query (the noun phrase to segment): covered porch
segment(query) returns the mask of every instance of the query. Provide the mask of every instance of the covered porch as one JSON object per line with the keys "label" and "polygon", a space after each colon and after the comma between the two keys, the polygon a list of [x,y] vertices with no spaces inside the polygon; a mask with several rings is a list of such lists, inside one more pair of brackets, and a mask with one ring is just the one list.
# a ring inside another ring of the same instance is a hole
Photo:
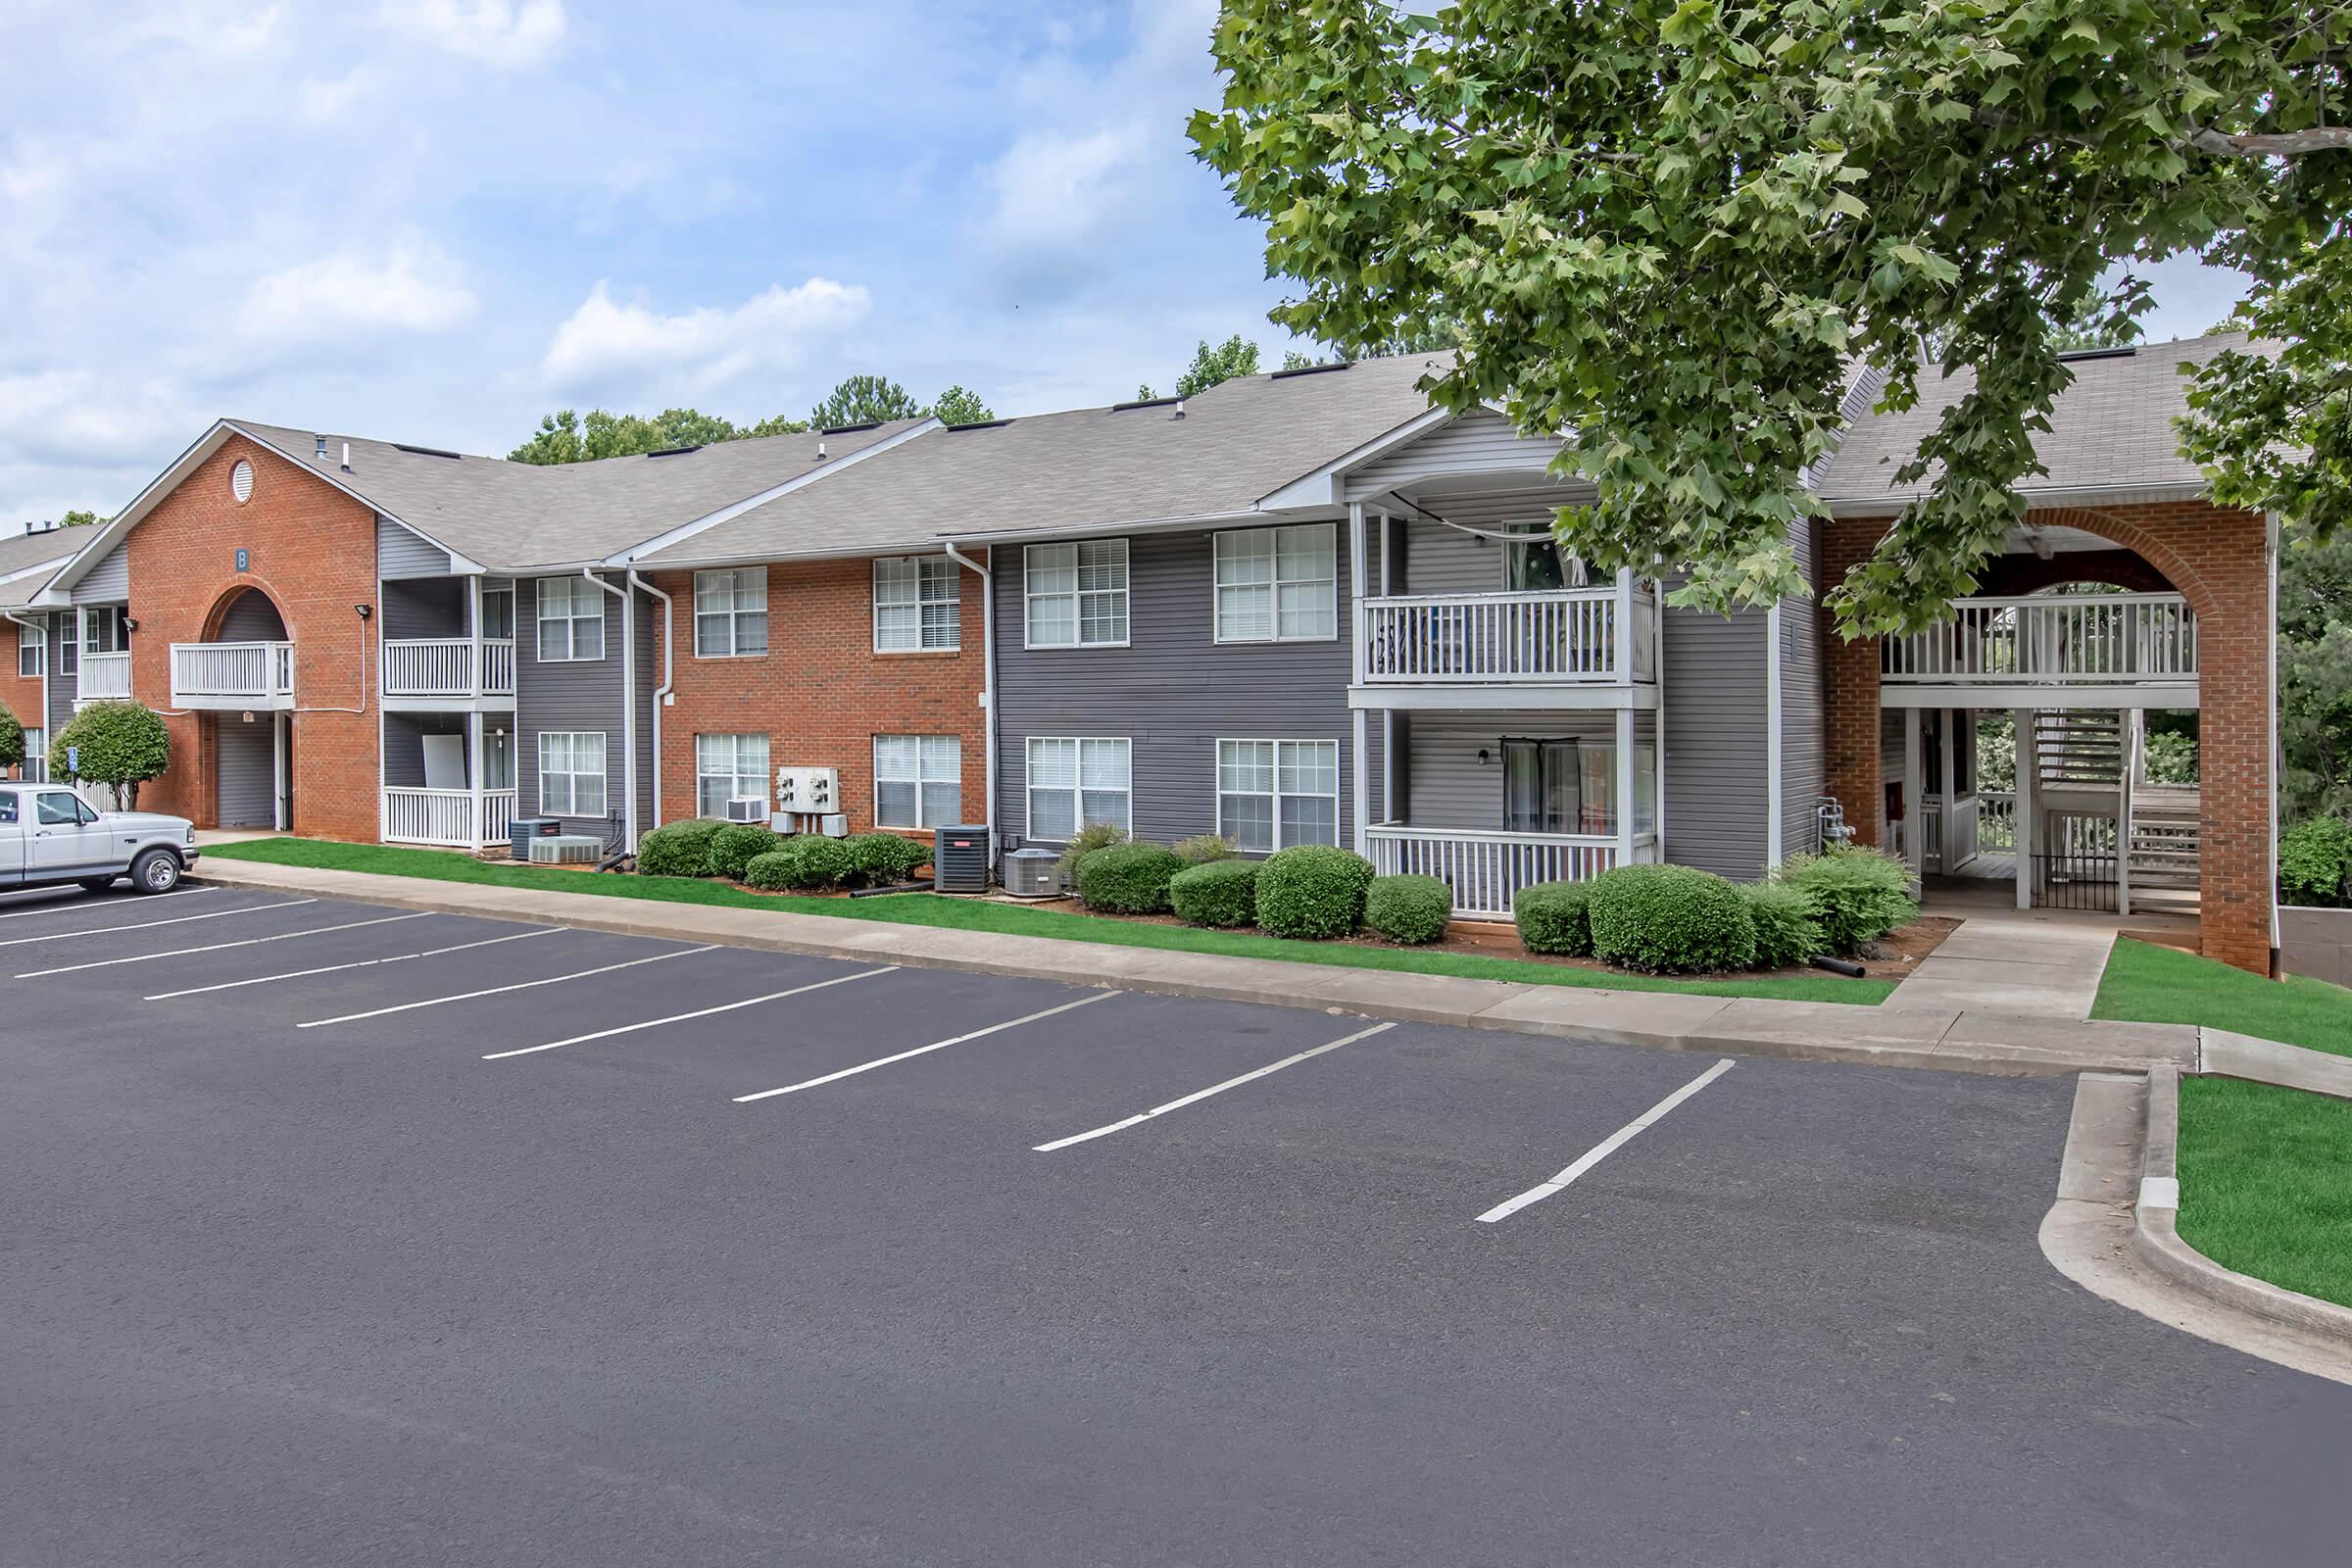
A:
{"label": "covered porch", "polygon": [[502,715],[461,711],[422,712],[393,711],[384,715],[384,770],[381,791],[381,836],[384,842],[472,850],[508,844],[516,808],[515,740],[511,721]]}

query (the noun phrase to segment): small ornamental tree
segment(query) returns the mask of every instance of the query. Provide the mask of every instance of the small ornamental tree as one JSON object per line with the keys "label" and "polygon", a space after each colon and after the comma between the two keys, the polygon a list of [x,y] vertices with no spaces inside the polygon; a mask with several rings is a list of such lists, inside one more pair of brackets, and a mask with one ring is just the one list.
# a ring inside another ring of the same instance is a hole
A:
{"label": "small ornamental tree", "polygon": [[0,769],[14,767],[24,762],[25,738],[24,727],[5,704],[0,704]]}
{"label": "small ornamental tree", "polygon": [[153,710],[130,701],[102,701],[87,706],[58,732],[50,745],[48,762],[51,775],[110,785],[128,809],[136,809],[139,786],[165,773],[171,760],[170,736],[164,722]]}

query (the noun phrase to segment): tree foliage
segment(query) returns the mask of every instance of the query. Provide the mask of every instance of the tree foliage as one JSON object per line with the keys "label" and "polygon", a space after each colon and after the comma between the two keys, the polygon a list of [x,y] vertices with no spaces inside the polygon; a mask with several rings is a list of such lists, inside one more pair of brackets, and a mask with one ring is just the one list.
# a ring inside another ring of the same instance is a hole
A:
{"label": "tree foliage", "polygon": [[995,417],[993,412],[977,393],[957,384],[951,386],[939,396],[929,412],[948,425],[990,421]]}
{"label": "tree foliage", "polygon": [[1177,379],[1175,395],[1181,399],[1196,396],[1227,380],[1259,373],[1259,351],[1257,345],[1236,334],[1224,342],[1213,346],[1204,340],[1199,343],[1194,358]]}
{"label": "tree foliage", "polygon": [[[2226,0],[2197,8],[2143,0],[1780,0],[1734,9],[1711,0],[1460,0],[1429,18],[1375,0],[1224,0],[1213,47],[1229,78],[1222,111],[1194,117],[1193,139],[1247,213],[1266,221],[1269,270],[1300,286],[1273,319],[1348,354],[1457,324],[1459,366],[1432,390],[1456,411],[1494,401],[1527,432],[1570,432],[1557,468],[1593,479],[1599,499],[1559,518],[1563,546],[1604,569],[1665,562],[1691,574],[1683,602],[1728,608],[1802,589],[1788,530],[1810,506],[1804,472],[1834,441],[1849,365],[1858,357],[1888,371],[1887,405],[1915,404],[1926,352],[1976,376],[1900,477],[1933,477],[1931,496],[1904,511],[1878,551],[1824,595],[1847,630],[1919,629],[1965,592],[2022,508],[2013,487],[2034,469],[2032,439],[2070,374],[2057,357],[2069,331],[2125,332],[2149,302],[2139,281],[2101,291],[2111,268],[2192,250],[2216,254],[2255,272],[2255,324],[2299,320],[2328,330],[2292,383],[2223,397],[2243,368],[2229,355],[2201,384],[2237,495],[2347,490],[2342,366],[2352,302],[2342,230],[2352,119],[2345,65],[2352,11],[2296,0]],[[2333,386],[2337,437],[2320,470],[2254,456],[2254,432],[2307,421],[2319,386]]]}
{"label": "tree foliage", "polygon": [[844,379],[808,416],[810,428],[823,429],[869,422],[920,417],[927,412],[903,386],[888,377],[874,374],[855,374]]}
{"label": "tree foliage", "polygon": [[2287,823],[2327,813],[2352,818],[2352,534],[2340,534],[2322,543],[2300,524],[2287,530],[2281,554],[2278,590],[2278,667],[2280,737],[2283,764],[2281,815]]}
{"label": "tree foliage", "polygon": [[112,786],[128,808],[136,809],[139,785],[160,776],[170,764],[170,736],[160,716],[146,707],[130,701],[100,701],[82,708],[51,740],[47,764],[52,777],[87,780]]}
{"label": "tree foliage", "polygon": [[0,703],[0,769],[14,767],[22,763],[25,757],[25,732],[21,722],[5,703]]}
{"label": "tree foliage", "polygon": [[805,419],[776,415],[745,426],[692,408],[671,408],[650,417],[596,409],[583,416],[568,408],[543,417],[534,436],[508,454],[511,461],[544,465],[560,465],[712,444],[736,439],[804,433],[812,429],[934,415],[949,423],[985,421],[995,416],[978,394],[960,385],[951,385],[930,408],[917,405],[899,383],[879,375],[858,374],[846,378]]}

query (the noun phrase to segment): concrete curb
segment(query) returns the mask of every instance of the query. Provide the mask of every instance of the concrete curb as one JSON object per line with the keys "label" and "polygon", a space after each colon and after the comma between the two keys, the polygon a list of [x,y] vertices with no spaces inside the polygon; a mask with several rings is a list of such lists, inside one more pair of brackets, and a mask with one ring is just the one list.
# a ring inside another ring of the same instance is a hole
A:
{"label": "concrete curb", "polygon": [[[2180,1196],[2177,1172],[2180,1076],[2178,1068],[2166,1063],[2150,1070],[2139,1193],[2133,1211],[2132,1245],[2135,1255],[2156,1273],[2216,1302],[2283,1325],[2352,1345],[2352,1309],[2307,1297],[2226,1268],[2182,1242],[2176,1227]],[[2292,1053],[2300,1048],[2278,1046],[2276,1050]],[[2240,1070],[2230,1076],[2250,1077]]]}
{"label": "concrete curb", "polygon": [[2158,1062],[2194,1067],[2199,1045],[2193,1027],[2064,1020],[1930,1008],[1909,1009],[1526,984],[1185,953],[723,906],[645,901],[207,858],[191,881],[345,898],[409,909],[562,924],[606,933],[721,944],[863,963],[879,962],[1327,1011],[1665,1050],[1722,1053],[2002,1075],[2059,1075],[2090,1070],[2144,1071]]}

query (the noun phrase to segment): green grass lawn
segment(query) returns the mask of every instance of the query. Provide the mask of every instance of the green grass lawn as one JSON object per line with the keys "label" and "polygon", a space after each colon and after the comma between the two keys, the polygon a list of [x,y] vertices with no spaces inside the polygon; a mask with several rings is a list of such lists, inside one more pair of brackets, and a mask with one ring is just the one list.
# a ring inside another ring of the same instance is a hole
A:
{"label": "green grass lawn", "polygon": [[2291,1089],[2222,1078],[2185,1078],[2180,1084],[2180,1233],[2190,1246],[2228,1267],[2309,1296],[2352,1306],[2352,1102]]}
{"label": "green grass lawn", "polygon": [[2122,938],[2115,945],[2092,1008],[2092,1018],[2209,1026],[2339,1054],[2352,1054],[2352,991],[2301,976],[2276,981],[2176,950]]}
{"label": "green grass lawn", "polygon": [[1287,940],[1257,934],[1134,922],[919,893],[851,900],[754,895],[723,881],[591,873],[478,861],[452,852],[280,838],[207,847],[205,859],[246,860],[556,892],[577,896],[664,901],[1054,938],[1071,941],[1534,984],[1877,1005],[1893,990],[1890,982],[1831,977],[1678,980],[1616,974],[1504,956]]}

